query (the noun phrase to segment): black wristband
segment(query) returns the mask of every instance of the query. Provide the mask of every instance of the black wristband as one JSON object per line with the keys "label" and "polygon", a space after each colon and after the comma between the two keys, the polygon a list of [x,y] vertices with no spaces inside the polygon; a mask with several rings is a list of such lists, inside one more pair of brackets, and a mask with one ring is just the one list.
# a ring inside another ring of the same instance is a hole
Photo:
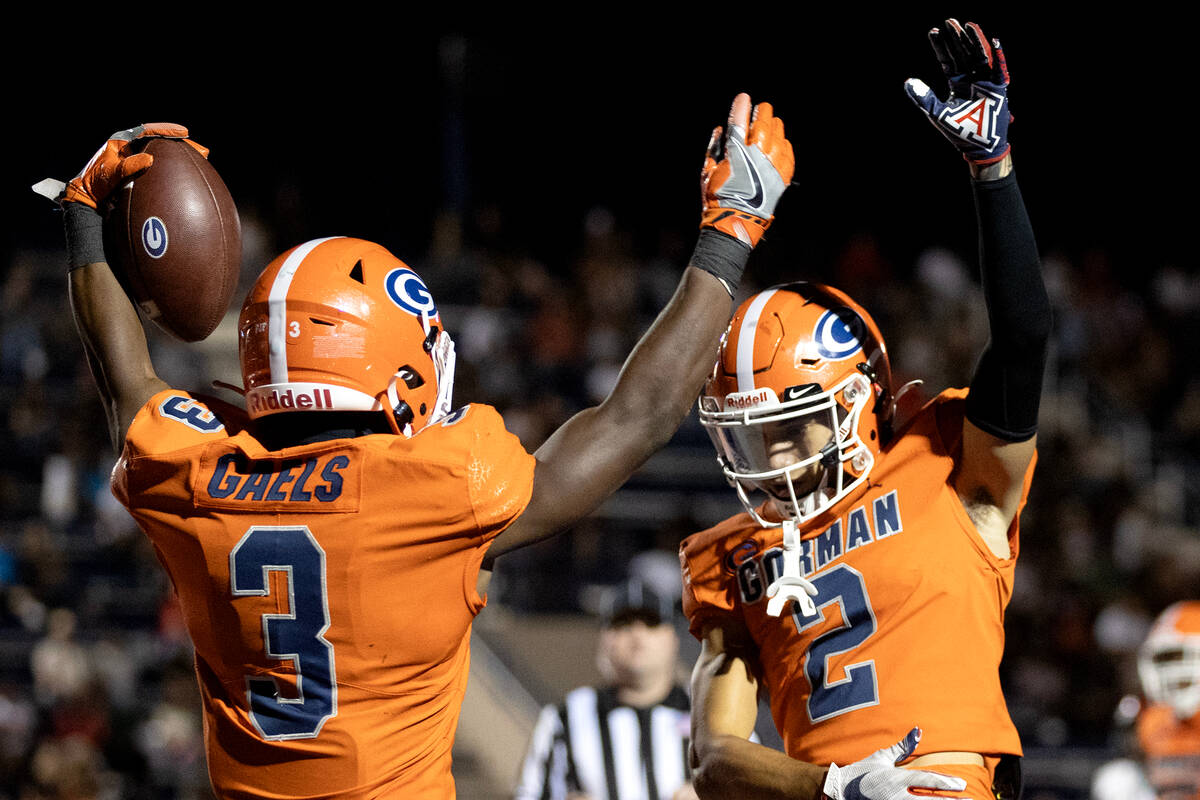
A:
{"label": "black wristband", "polygon": [[81,203],[72,202],[63,204],[64,212],[64,225],[68,258],[68,269],[72,270],[90,263],[106,262],[103,245],[103,219],[97,211]]}
{"label": "black wristband", "polygon": [[702,228],[689,264],[710,273],[724,285],[732,298],[735,294],[752,248],[739,240],[710,228]]}

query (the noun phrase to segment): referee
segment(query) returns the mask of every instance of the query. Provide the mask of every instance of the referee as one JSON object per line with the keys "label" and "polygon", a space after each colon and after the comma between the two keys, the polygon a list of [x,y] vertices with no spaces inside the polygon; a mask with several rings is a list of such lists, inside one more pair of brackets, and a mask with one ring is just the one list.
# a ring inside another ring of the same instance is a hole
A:
{"label": "referee", "polygon": [[515,796],[516,800],[691,800],[697,797],[691,787],[688,754],[690,726],[688,696],[676,680],[679,640],[675,630],[672,603],[632,582],[625,589],[600,633],[597,660],[605,685],[578,687],[567,694],[563,702],[544,707],[533,733]]}

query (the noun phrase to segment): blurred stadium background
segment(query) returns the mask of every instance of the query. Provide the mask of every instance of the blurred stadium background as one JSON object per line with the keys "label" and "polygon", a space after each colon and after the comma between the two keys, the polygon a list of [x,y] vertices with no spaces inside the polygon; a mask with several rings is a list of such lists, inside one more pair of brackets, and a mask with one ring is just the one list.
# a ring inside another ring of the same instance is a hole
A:
{"label": "blurred stadium background", "polygon": [[[922,377],[931,391],[966,382],[987,334],[974,266],[975,229],[965,167],[902,95],[905,77],[939,78],[923,32],[948,12],[978,21],[1004,44],[1012,72],[1013,150],[1055,305],[1056,333],[1043,402],[1039,472],[1023,522],[1022,551],[1002,678],[1026,747],[1027,800],[1083,798],[1092,769],[1122,751],[1136,683],[1131,656],[1155,613],[1200,588],[1200,383],[1196,369],[1200,284],[1191,238],[1195,203],[1182,202],[1172,57],[1165,35],[1139,38],[1131,21],[937,8],[865,18],[831,10],[794,24],[729,11],[667,31],[584,10],[570,23],[510,19],[485,34],[422,29],[347,8],[320,20],[198,17],[187,36],[160,32],[149,9],[119,24],[55,20],[22,33],[49,46],[39,61],[5,63],[12,120],[2,135],[10,158],[0,291],[0,798],[194,798],[207,796],[186,633],[152,551],[106,490],[113,453],[67,306],[59,215],[27,188],[42,177],[71,177],[110,132],[147,120],[187,123],[239,201],[245,235],[243,289],[276,253],[311,237],[342,233],[380,241],[427,279],[461,354],[456,400],[494,403],[531,450],[568,415],[604,396],[629,348],[670,293],[690,251],[698,206],[696,178],[705,142],[738,90],[774,104],[797,151],[797,175],[768,238],[753,259],[742,292],[805,276],[842,286],[877,316],[901,378]],[[476,624],[473,674],[455,755],[460,797],[506,797],[538,705],[593,678],[594,613],[606,590],[634,573],[671,581],[679,538],[738,510],[700,425],[690,418],[665,449],[577,531],[501,560],[489,607]],[[185,347],[150,329],[155,362],[173,385],[202,388],[214,379],[239,382],[232,317],[205,343]]]}

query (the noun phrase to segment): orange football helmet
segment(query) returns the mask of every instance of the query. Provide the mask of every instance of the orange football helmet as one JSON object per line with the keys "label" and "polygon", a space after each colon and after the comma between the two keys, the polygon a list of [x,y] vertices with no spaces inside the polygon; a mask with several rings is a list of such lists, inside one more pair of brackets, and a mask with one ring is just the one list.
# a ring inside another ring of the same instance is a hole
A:
{"label": "orange football helmet", "polygon": [[767,493],[785,516],[802,522],[818,515],[863,484],[889,431],[892,410],[891,369],[883,339],[871,316],[844,293],[824,285],[798,281],[773,287],[748,298],[736,311],[720,345],[718,360],[700,398],[699,417],[714,443],[725,474],[745,507],[761,525],[768,525],[749,500],[749,492],[758,489]]}
{"label": "orange football helmet", "polygon": [[335,237],[312,240],[286,251],[268,265],[246,297],[239,319],[239,348],[247,409],[252,418],[291,411],[385,411],[395,433],[410,436],[450,412],[455,360],[453,342],[443,328],[436,305],[418,274],[380,245],[354,238]]}
{"label": "orange football helmet", "polygon": [[1152,702],[1170,706],[1179,719],[1189,719],[1200,710],[1200,601],[1182,601],[1172,605],[1159,615],[1142,645],[1138,655],[1138,673],[1146,697]]}

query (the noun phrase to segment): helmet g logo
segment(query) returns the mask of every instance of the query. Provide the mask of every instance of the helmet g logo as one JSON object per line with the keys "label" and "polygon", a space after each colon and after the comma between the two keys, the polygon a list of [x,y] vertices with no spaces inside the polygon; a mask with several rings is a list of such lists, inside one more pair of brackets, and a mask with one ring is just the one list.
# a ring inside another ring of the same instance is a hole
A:
{"label": "helmet g logo", "polygon": [[144,249],[150,257],[156,259],[160,258],[166,253],[168,246],[168,237],[165,225],[159,217],[151,216],[144,221],[141,231],[141,239]]}
{"label": "helmet g logo", "polygon": [[406,268],[397,268],[389,272],[385,279],[385,288],[389,297],[398,307],[415,316],[437,316],[437,309],[432,297],[422,280],[413,270]]}
{"label": "helmet g logo", "polygon": [[847,358],[861,350],[864,328],[861,319],[849,308],[841,307],[828,310],[818,319],[813,334],[813,340],[820,355],[831,360],[839,360]]}

